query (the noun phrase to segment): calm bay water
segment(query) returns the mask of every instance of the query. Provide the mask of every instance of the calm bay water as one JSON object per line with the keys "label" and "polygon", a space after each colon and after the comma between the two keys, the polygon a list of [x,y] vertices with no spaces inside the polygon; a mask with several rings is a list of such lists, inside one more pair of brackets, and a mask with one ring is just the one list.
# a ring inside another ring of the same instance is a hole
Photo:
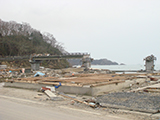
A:
{"label": "calm bay water", "polygon": [[[145,70],[145,69],[144,65],[136,64],[138,65],[91,65],[91,68],[105,69],[114,70],[142,70],[140,69],[144,70]],[[155,70],[160,70],[160,64],[156,64],[155,66]]]}

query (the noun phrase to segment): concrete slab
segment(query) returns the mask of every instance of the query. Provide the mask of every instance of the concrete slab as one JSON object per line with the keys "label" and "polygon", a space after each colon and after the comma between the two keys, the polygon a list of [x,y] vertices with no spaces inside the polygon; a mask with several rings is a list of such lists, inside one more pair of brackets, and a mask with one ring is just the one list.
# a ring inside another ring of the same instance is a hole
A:
{"label": "concrete slab", "polygon": [[14,83],[6,82],[4,86],[4,87],[8,87],[19,88],[25,89],[36,90],[40,90],[40,88],[46,86],[41,84],[27,83],[15,83],[17,82]]}
{"label": "concrete slab", "polygon": [[71,94],[84,95],[90,95],[88,96],[92,95],[92,88],[88,87],[83,87],[69,86],[62,86],[56,89],[56,90],[60,92],[63,92],[67,94]]}
{"label": "concrete slab", "polygon": [[[55,90],[61,92],[68,94],[85,95],[91,96],[95,96],[107,93],[108,92],[118,91],[129,87],[130,85],[130,84],[134,83],[134,81],[128,80],[122,83],[114,84],[112,84],[106,85],[94,87],[86,86],[82,87],[72,86],[61,86]],[[30,83],[20,83],[12,82],[14,83],[6,82],[4,86],[5,87],[24,88],[23,89],[40,90],[41,87],[49,86],[49,85],[42,84]],[[54,86],[50,85],[51,86],[53,87]]]}
{"label": "concrete slab", "polygon": [[102,86],[94,87],[92,89],[92,96],[95,96],[104,94],[108,92],[114,92],[127,88],[129,88],[131,83],[132,85],[134,82],[135,81],[127,80],[125,82],[116,84],[111,84]]}

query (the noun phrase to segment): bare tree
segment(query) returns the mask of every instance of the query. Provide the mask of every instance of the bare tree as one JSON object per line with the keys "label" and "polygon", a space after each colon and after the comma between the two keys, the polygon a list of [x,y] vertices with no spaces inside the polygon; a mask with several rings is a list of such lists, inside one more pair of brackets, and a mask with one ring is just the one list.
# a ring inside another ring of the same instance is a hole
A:
{"label": "bare tree", "polygon": [[45,41],[50,44],[51,44],[52,47],[55,47],[57,42],[53,35],[47,32],[45,32],[44,34],[43,32],[43,37],[44,41]]}
{"label": "bare tree", "polygon": [[67,53],[64,48],[63,45],[63,43],[59,42],[57,42],[55,47],[61,51],[63,53]]}

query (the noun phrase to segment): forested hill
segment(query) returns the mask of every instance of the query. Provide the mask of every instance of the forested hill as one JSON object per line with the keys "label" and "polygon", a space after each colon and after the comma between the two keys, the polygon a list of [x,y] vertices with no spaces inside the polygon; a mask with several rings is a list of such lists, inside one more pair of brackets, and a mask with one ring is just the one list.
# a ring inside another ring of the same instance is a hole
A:
{"label": "forested hill", "polygon": [[[118,65],[118,63],[116,62],[112,62],[111,60],[103,59],[98,59],[94,60],[90,63],[93,65]],[[81,65],[81,60],[75,59],[76,60],[72,59],[67,61],[72,65]]]}
{"label": "forested hill", "polygon": [[96,59],[98,60],[93,60],[92,65],[118,65],[118,63],[116,62],[110,61],[112,60],[104,59]]}
{"label": "forested hill", "polygon": [[[42,54],[47,53],[53,55],[60,55],[65,51],[60,43],[56,41],[52,34],[48,33],[41,33],[41,32],[37,30],[32,28],[28,23],[24,23],[20,24],[16,22],[12,21],[8,22],[2,21],[0,18],[0,57],[13,56],[22,56],[29,55],[37,53],[38,54]],[[69,66],[69,64],[66,60],[62,60],[58,61],[54,60],[52,61],[43,61],[42,66],[46,67],[55,68],[61,68]],[[0,64],[5,64],[12,67],[29,67],[30,65],[31,64],[27,61],[29,60],[20,60],[18,61],[14,61],[10,62],[6,61],[0,61]]]}
{"label": "forested hill", "polygon": [[56,41],[52,34],[48,33],[43,33],[43,34],[39,31],[32,28],[28,23],[24,23],[20,24],[16,22],[12,21],[8,22],[2,21],[0,18],[0,56],[18,56],[29,55],[33,53],[46,53],[55,54],[57,55],[61,54],[64,50],[60,43]]}

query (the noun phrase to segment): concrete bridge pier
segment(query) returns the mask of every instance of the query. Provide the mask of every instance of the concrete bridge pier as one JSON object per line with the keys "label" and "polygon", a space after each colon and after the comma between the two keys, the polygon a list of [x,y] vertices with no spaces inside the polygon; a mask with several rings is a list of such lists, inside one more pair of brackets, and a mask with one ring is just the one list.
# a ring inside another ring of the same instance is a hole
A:
{"label": "concrete bridge pier", "polygon": [[152,72],[156,69],[154,69],[155,64],[154,66],[154,62],[156,59],[157,58],[153,55],[149,55],[151,56],[146,56],[148,57],[144,58],[145,64],[145,71],[148,72]]}
{"label": "concrete bridge pier", "polygon": [[91,66],[91,62],[94,60],[89,56],[91,55],[85,55],[87,56],[83,56],[82,61],[82,67],[85,67],[85,70],[88,70]]}
{"label": "concrete bridge pier", "polygon": [[37,61],[33,61],[29,62],[31,63],[31,69],[35,71],[38,70],[39,70],[40,66],[40,63],[43,62],[39,60]]}

